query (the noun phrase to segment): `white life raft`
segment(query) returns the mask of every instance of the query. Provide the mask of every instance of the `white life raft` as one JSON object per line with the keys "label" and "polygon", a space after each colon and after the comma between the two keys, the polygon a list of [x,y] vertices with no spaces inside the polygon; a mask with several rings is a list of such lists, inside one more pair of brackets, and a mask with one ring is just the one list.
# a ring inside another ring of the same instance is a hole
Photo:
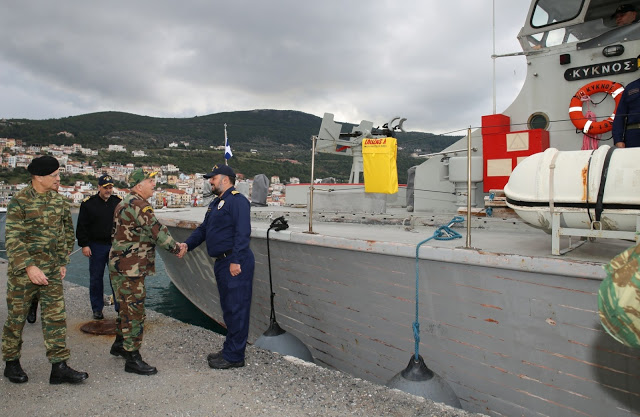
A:
{"label": "white life raft", "polygon": [[640,148],[612,148],[605,145],[595,150],[569,151],[561,152],[554,148],[550,148],[541,153],[530,156],[517,165],[504,189],[507,205],[511,208],[526,222],[535,227],[551,232],[551,213],[561,213],[561,227],[581,229],[590,229],[593,221],[599,221],[603,230],[636,231],[636,218],[640,213]]}

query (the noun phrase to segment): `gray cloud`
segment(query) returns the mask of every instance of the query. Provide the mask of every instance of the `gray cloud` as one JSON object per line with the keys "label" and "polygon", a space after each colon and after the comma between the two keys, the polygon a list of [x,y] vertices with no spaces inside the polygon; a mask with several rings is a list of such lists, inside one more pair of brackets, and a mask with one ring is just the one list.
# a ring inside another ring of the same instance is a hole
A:
{"label": "gray cloud", "polygon": [[[335,113],[337,120],[356,122],[365,118],[381,124],[397,115],[408,117],[405,128],[433,132],[446,132],[479,125],[480,116],[492,112],[491,2],[478,0],[336,1],[313,2],[276,0],[270,2],[239,0],[233,2],[148,0],[100,3],[74,0],[55,2],[40,0],[21,2],[2,0],[4,12],[0,16],[0,118],[53,118],[111,109],[158,117],[188,117],[218,112],[261,108],[298,110],[322,116],[325,111]],[[523,23],[529,2],[524,0],[496,0],[496,52],[501,53],[520,51],[515,37]],[[524,57],[500,59],[497,64],[498,90],[498,111],[504,109],[518,93],[526,71]]]}

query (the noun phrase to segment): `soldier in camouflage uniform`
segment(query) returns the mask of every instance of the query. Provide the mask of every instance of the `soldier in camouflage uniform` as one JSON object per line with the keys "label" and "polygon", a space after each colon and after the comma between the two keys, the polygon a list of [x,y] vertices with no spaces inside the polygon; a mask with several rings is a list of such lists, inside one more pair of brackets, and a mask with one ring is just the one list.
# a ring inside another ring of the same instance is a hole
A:
{"label": "soldier in camouflage uniform", "polygon": [[627,346],[640,349],[640,244],[626,250],[612,259],[610,263],[604,266],[607,276],[600,285],[598,297],[599,315],[603,326],[613,338]]}
{"label": "soldier in camouflage uniform", "polygon": [[114,227],[109,262],[110,279],[120,306],[117,322],[117,335],[109,353],[126,358],[125,371],[145,375],[157,374],[157,369],[143,361],[139,352],[142,343],[145,314],[144,300],[146,295],[145,284],[145,277],[155,273],[155,245],[181,257],[187,252],[181,250],[181,245],[172,238],[167,228],[158,221],[148,200],[154,193],[156,172],[149,173],[137,168],[130,176],[129,182],[132,187],[131,192],[117,206],[114,213]]}
{"label": "soldier in camouflage uniform", "polygon": [[74,233],[69,205],[57,191],[60,185],[59,164],[53,156],[43,156],[34,159],[27,169],[32,175],[31,184],[14,195],[8,206],[6,221],[6,246],[9,263],[8,267],[7,300],[8,316],[3,328],[2,343],[2,355],[6,364],[4,375],[13,383],[23,383],[29,380],[20,364],[22,333],[30,304],[34,296],[40,299],[42,326],[47,357],[52,366],[50,384],[77,383],[89,378],[87,373],[75,371],[65,363],[71,355],[66,345],[66,315],[62,281],[66,274],[66,265],[74,245]]}

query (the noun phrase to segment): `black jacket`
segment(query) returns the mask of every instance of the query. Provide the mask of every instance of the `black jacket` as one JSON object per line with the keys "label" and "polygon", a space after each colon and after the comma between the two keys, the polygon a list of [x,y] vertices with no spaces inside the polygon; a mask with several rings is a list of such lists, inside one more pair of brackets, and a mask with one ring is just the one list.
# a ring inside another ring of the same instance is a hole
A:
{"label": "black jacket", "polygon": [[112,194],[106,202],[97,194],[85,199],[81,204],[77,223],[76,236],[80,247],[88,246],[90,242],[94,242],[106,244],[111,244],[111,238],[113,223],[113,214],[116,207],[122,199]]}

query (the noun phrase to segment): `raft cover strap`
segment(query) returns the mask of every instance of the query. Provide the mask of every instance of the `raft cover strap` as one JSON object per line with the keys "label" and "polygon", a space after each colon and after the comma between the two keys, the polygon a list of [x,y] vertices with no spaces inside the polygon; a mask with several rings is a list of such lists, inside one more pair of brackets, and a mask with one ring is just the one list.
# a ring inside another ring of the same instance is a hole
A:
{"label": "raft cover strap", "polygon": [[599,189],[597,197],[596,205],[595,210],[595,217],[596,221],[600,221],[603,208],[603,197],[607,178],[609,166],[612,154],[616,147],[610,147],[605,157],[602,170]]}

